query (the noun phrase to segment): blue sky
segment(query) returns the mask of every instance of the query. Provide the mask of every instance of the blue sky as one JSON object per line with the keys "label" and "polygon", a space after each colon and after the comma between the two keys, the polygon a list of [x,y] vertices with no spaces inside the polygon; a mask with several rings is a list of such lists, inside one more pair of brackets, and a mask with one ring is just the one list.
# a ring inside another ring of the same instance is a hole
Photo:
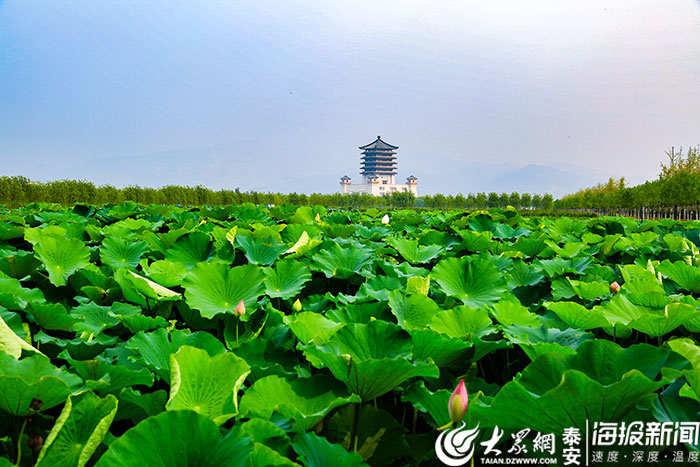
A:
{"label": "blue sky", "polygon": [[635,183],[656,177],[665,149],[700,144],[700,8],[698,0],[532,1],[441,1],[435,5],[415,1],[189,1],[0,0],[0,174],[22,174],[34,179],[77,178],[118,185],[204,184],[211,187],[291,191],[334,191],[343,173],[359,181],[359,147],[379,136],[399,147],[399,176],[417,175],[422,192],[468,192],[488,188],[482,181],[488,177],[497,192],[523,189],[521,168],[535,164],[546,174],[531,190],[564,193],[611,176],[625,175]]}

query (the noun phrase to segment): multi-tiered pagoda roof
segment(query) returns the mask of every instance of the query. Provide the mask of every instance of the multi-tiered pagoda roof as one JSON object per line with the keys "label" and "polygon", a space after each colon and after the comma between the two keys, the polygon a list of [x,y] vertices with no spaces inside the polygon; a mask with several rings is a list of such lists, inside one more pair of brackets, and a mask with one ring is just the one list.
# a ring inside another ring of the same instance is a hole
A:
{"label": "multi-tiered pagoda roof", "polygon": [[361,163],[361,175],[396,175],[396,150],[399,146],[394,146],[382,141],[380,136],[373,142],[359,148],[362,152]]}

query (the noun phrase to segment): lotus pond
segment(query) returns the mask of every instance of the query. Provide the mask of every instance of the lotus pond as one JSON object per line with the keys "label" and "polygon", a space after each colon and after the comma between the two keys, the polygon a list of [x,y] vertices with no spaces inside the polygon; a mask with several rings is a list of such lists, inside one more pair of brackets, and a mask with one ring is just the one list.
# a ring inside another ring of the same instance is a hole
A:
{"label": "lotus pond", "polygon": [[[506,431],[499,448],[507,450],[512,434],[524,428],[559,435],[567,428],[602,422],[698,421],[700,408],[700,301],[700,222],[651,221],[606,217],[583,220],[521,217],[516,210],[465,211],[393,210],[331,211],[319,206],[179,208],[125,203],[106,207],[34,205],[15,210],[0,209],[0,465],[81,466],[161,465],[166,466],[328,466],[441,465],[434,455],[438,428],[449,422],[448,401],[459,380],[464,380],[469,397],[466,425],[481,427],[484,440],[495,426]],[[685,443],[673,450],[698,451],[697,444]]]}

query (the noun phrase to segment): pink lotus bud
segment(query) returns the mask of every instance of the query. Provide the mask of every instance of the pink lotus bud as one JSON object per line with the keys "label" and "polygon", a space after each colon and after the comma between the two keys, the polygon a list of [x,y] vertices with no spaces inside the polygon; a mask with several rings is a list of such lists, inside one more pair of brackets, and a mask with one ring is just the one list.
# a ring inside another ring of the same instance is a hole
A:
{"label": "pink lotus bud", "polygon": [[614,282],[610,284],[610,290],[611,294],[615,295],[616,294],[620,291],[621,287],[617,281],[614,281]]}
{"label": "pink lotus bud", "polygon": [[382,217],[381,222],[383,224],[389,224],[390,220],[389,216],[390,215],[386,214]]}
{"label": "pink lotus bud", "polygon": [[243,300],[240,300],[234,311],[234,314],[239,317],[243,316],[245,313],[245,305]]}
{"label": "pink lotus bud", "polygon": [[468,403],[468,395],[464,380],[460,380],[459,384],[452,394],[448,403],[448,411],[452,422],[456,423],[462,420],[467,413]]}

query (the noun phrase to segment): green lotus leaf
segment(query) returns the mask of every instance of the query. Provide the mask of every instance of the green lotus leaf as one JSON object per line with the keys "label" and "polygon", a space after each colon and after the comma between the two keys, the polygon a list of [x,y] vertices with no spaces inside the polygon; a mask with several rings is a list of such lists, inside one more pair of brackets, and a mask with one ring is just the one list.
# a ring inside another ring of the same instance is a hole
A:
{"label": "green lotus leaf", "polygon": [[46,440],[37,460],[36,467],[48,466],[55,467],[82,467],[86,465],[106,435],[117,411],[118,400],[115,396],[109,395],[103,399],[88,391],[84,393],[69,396],[61,413]]}
{"label": "green lotus leaf", "polygon": [[248,460],[248,465],[252,467],[266,467],[270,466],[281,467],[287,466],[296,467],[300,467],[300,465],[283,456],[273,449],[263,444],[256,442]]}
{"label": "green lotus leaf", "polygon": [[389,304],[392,312],[397,318],[399,326],[406,330],[415,329],[424,329],[440,310],[437,304],[431,299],[425,295],[415,294],[407,296],[400,290],[395,290],[389,294]]}
{"label": "green lotus leaf", "polygon": [[492,400],[478,398],[470,403],[470,418],[472,423],[479,422],[483,428],[497,425],[503,429],[520,429],[524,426],[536,431],[561,434],[566,427],[577,427],[583,430],[589,420],[612,422],[620,421],[639,404],[669,382],[664,378],[656,379],[664,368],[685,369],[688,365],[687,360],[676,353],[645,344],[638,344],[625,349],[610,341],[604,340],[583,341],[574,356],[557,353],[546,353],[538,357],[525,368],[519,378],[505,384]]}
{"label": "green lotus leaf", "polygon": [[117,392],[123,388],[136,385],[152,386],[154,381],[152,373],[147,368],[135,369],[131,369],[121,365],[115,365],[104,360],[90,360],[78,361],[68,359],[72,370],[85,381],[87,387],[99,395]]}
{"label": "green lotus leaf", "polygon": [[164,256],[167,251],[173,247],[178,239],[189,232],[189,230],[184,228],[176,228],[172,226],[169,231],[158,234],[150,231],[143,232],[143,240],[148,243],[152,251],[162,253]]}
{"label": "green lotus leaf", "polygon": [[153,332],[147,333],[140,332],[126,342],[126,348],[136,351],[143,364],[166,382],[170,382],[170,356],[176,352],[184,345],[196,347],[206,350],[208,354],[212,356],[225,352],[224,345],[217,339],[209,333],[201,332],[190,333],[180,330],[167,331],[161,328]]}
{"label": "green lotus leaf", "polygon": [[332,410],[343,405],[354,402],[360,402],[360,398],[356,395],[348,395],[344,386],[333,379],[323,374],[317,374],[309,378],[299,378],[291,381],[272,375],[258,380],[245,393],[241,399],[240,406],[241,414],[270,419],[274,411],[293,422],[293,431],[304,432],[310,430],[317,424]]}
{"label": "green lotus leaf", "polygon": [[[277,453],[280,457],[274,465],[284,462],[283,459],[291,453],[291,441],[288,436],[287,432],[271,421],[259,418],[253,418],[235,427],[250,437],[256,447],[261,446]],[[263,458],[270,458],[270,453],[260,452]],[[258,465],[262,459],[255,459]]]}
{"label": "green lotus leaf", "polygon": [[600,309],[608,321],[617,327],[634,329],[654,337],[662,336],[691,320],[698,318],[698,311],[692,306],[681,303],[671,303],[663,309],[648,308],[633,304],[626,296],[618,294],[610,301],[593,309]]}
{"label": "green lotus leaf", "polygon": [[125,387],[120,392],[118,396],[119,402],[118,412],[115,418],[117,420],[130,419],[136,423],[150,416],[153,416],[165,411],[165,405],[168,398],[167,392],[163,390],[159,390],[152,392],[142,394],[130,387]]}
{"label": "green lotus leaf", "polygon": [[265,276],[265,292],[269,297],[287,299],[294,297],[300,293],[303,288],[305,283],[311,280],[311,274],[307,266],[300,262],[288,260],[277,262],[273,268],[267,268],[263,269]]}
{"label": "green lotus leaf", "polygon": [[33,399],[42,401],[41,411],[44,411],[64,402],[67,396],[84,384],[78,376],[56,368],[52,365],[47,357],[38,354],[19,360],[8,354],[0,352],[0,404],[0,409],[17,416],[27,416]]}
{"label": "green lotus leaf", "polygon": [[20,279],[20,280],[33,273],[40,264],[31,252],[22,250],[18,250],[10,253],[0,252],[0,271],[11,278]]}
{"label": "green lotus leaf", "polygon": [[114,345],[118,339],[116,336],[111,337],[105,334],[94,335],[86,332],[73,339],[64,339],[49,335],[40,330],[33,338],[41,348],[43,352],[50,356],[55,356],[62,351],[67,351],[70,357],[79,360],[88,360],[94,358],[108,348]]}
{"label": "green lotus leaf", "polygon": [[174,245],[165,252],[165,259],[175,263],[179,263],[184,265],[190,270],[199,263],[208,261],[213,255],[211,237],[207,234],[203,232],[191,232],[177,239]]}
{"label": "green lotus leaf", "polygon": [[103,241],[100,251],[100,255],[102,263],[107,265],[114,270],[125,267],[132,269],[138,265],[141,258],[149,249],[147,243],[140,241],[133,241],[116,237],[106,237]]}
{"label": "green lotus leaf", "polygon": [[577,296],[583,300],[594,300],[608,294],[609,292],[609,284],[601,282],[591,282],[577,281],[567,278]]}
{"label": "green lotus leaf", "polygon": [[28,307],[27,311],[42,329],[68,331],[78,320],[68,314],[66,309],[61,303],[46,303],[34,302]]}
{"label": "green lotus leaf", "polygon": [[[690,399],[686,397],[668,396],[669,395],[663,395],[654,400],[652,407],[654,418],[659,422],[669,422],[673,423],[686,422],[696,423],[700,417],[700,405],[697,400]],[[696,451],[700,450],[700,443],[696,444],[688,443],[686,445]]]}
{"label": "green lotus leaf", "polygon": [[325,467],[331,465],[341,465],[345,467],[365,466],[367,465],[359,454],[347,451],[340,445],[331,443],[324,438],[319,436],[314,433],[301,433],[295,437],[292,446],[294,450],[299,456],[299,460],[305,467]]}
{"label": "green lotus leaf", "polygon": [[303,353],[316,368],[327,367],[335,377],[346,384],[351,392],[360,396],[363,401],[370,400],[390,391],[407,379],[418,376],[436,377],[440,374],[437,366],[431,361],[412,361],[412,338],[397,326],[384,321],[374,320],[366,324],[348,324],[332,336],[326,344],[315,346],[302,346]]}
{"label": "green lotus leaf", "polygon": [[325,249],[319,253],[313,256],[312,268],[324,273],[328,278],[347,279],[356,274],[363,275],[369,275],[369,266],[373,259],[371,252],[365,249],[352,245],[342,247],[335,242],[330,248]]}
{"label": "green lotus leaf", "polygon": [[403,288],[403,284],[398,278],[380,275],[370,278],[360,286],[360,288],[355,296],[356,299],[361,299],[368,298],[374,300],[386,301],[389,300],[389,295],[392,290]]}
{"label": "green lotus leaf", "polygon": [[504,327],[504,335],[513,343],[519,345],[532,361],[543,353],[552,352],[570,354],[575,354],[576,350],[580,344],[586,340],[592,339],[592,335],[583,331],[570,328],[563,331],[555,328],[549,328],[545,326],[535,327],[528,327],[517,324],[514,324]]}
{"label": "green lotus leaf", "polygon": [[214,245],[217,257],[226,263],[232,263],[235,258],[235,241],[238,229],[238,225],[231,228],[223,228],[218,226],[213,229],[212,234],[214,238]]}
{"label": "green lotus leaf", "polygon": [[559,257],[568,259],[578,257],[582,251],[588,247],[587,243],[575,242],[566,243],[562,246],[560,246],[556,243],[551,241],[547,241],[548,249]]}
{"label": "green lotus leaf", "polygon": [[545,242],[542,238],[535,238],[520,236],[513,245],[513,249],[521,252],[525,255],[529,257],[535,257],[544,250],[547,246]]}
{"label": "green lotus leaf", "polygon": [[700,269],[694,266],[681,262],[670,263],[667,259],[657,266],[656,270],[668,277],[686,291],[695,294],[700,293]]}
{"label": "green lotus leaf", "polygon": [[421,276],[412,276],[407,278],[406,289],[406,294],[420,294],[428,297],[430,286],[430,275],[425,277]]}
{"label": "green lotus leaf", "polygon": [[220,263],[202,263],[193,268],[183,282],[186,300],[189,306],[200,311],[202,317],[210,319],[217,315],[225,313],[233,313],[240,300],[244,300],[247,313],[251,313],[255,308],[257,299],[264,293],[264,275],[258,266],[252,265],[237,266],[232,268]]}
{"label": "green lotus leaf", "polygon": [[95,304],[91,302],[71,309],[70,316],[77,321],[72,328],[77,332],[84,332],[88,333],[99,334],[103,331],[119,324],[120,320],[110,314],[111,307],[101,306]]}
{"label": "green lotus leaf", "polygon": [[556,302],[546,304],[547,309],[553,312],[569,327],[576,329],[586,330],[610,326],[611,324],[606,318],[604,313],[598,309],[590,310],[579,304],[574,302]]}
{"label": "green lotus leaf", "polygon": [[212,357],[204,350],[188,346],[182,346],[175,354],[171,355],[171,387],[170,396],[166,406],[166,410],[191,410],[211,418],[216,424],[220,425],[238,413],[238,400],[237,395],[246,377],[250,372],[250,368],[244,360],[229,352],[221,353]]}
{"label": "green lotus leaf", "polygon": [[297,252],[301,248],[309,244],[311,238],[306,231],[302,231],[298,237],[293,245],[284,252],[284,254],[291,254]]}
{"label": "green lotus leaf", "polygon": [[[305,230],[296,241],[293,246],[284,252],[287,259],[296,259],[305,256],[323,243],[321,239],[317,238],[310,238],[308,233]],[[296,224],[288,225],[288,230],[291,228],[296,226],[301,227],[301,225]],[[305,225],[302,227],[309,229],[313,226]]]}
{"label": "green lotus leaf", "polygon": [[0,305],[11,310],[24,310],[29,304],[46,302],[43,292],[37,288],[30,289],[23,287],[18,279],[0,277]]}
{"label": "green lotus leaf", "polygon": [[544,280],[544,275],[540,274],[539,270],[526,263],[523,261],[515,261],[508,271],[511,277],[508,281],[508,287],[512,289],[519,287],[526,287],[538,285]]}
{"label": "green lotus leaf", "polygon": [[421,264],[428,263],[439,255],[444,251],[444,246],[433,244],[425,246],[421,246],[417,241],[399,237],[392,237],[386,242],[390,245],[394,247],[405,260],[412,264]]}
{"label": "green lotus leaf", "polygon": [[348,451],[354,451],[361,455],[369,464],[374,466],[391,465],[397,458],[405,456],[410,450],[405,438],[406,429],[398,423],[394,417],[386,411],[365,404],[356,412],[356,405],[348,405],[340,408],[327,422],[324,432],[329,441],[340,444]]}
{"label": "green lotus leaf", "polygon": [[482,337],[496,331],[486,309],[470,308],[466,306],[459,306],[452,309],[442,310],[435,315],[430,322],[429,327],[435,331],[442,333],[452,338],[465,339],[470,339],[474,336]]}
{"label": "green lotus leaf", "polygon": [[505,326],[509,326],[515,324],[532,327],[538,327],[540,324],[539,316],[531,312],[525,307],[518,303],[510,301],[501,301],[491,306],[491,313],[496,320],[501,324]]}
{"label": "green lotus leaf", "polygon": [[450,422],[450,414],[448,409],[449,403],[452,393],[452,391],[445,389],[438,390],[433,392],[426,388],[424,381],[418,381],[402,393],[402,400],[411,403],[416,410],[429,414],[434,423],[434,427],[441,427]]}
{"label": "green lotus leaf", "polygon": [[151,280],[141,276],[129,270],[126,274],[131,283],[137,291],[146,297],[157,300],[177,300],[181,298],[180,294],[169,289]]}
{"label": "green lotus leaf", "polygon": [[8,222],[4,222],[0,224],[0,241],[4,241],[23,237],[25,232],[25,227],[22,225],[18,225]]}
{"label": "green lotus leaf", "polygon": [[429,329],[418,329],[409,331],[413,340],[413,356],[416,361],[426,361],[431,358],[439,368],[445,367],[453,362],[462,363],[468,361],[473,355],[473,342],[445,336],[445,335]]}
{"label": "green lotus leaf", "polygon": [[499,269],[487,260],[478,258],[472,259],[468,257],[461,258],[444,258],[432,270],[432,276],[446,294],[461,299],[466,306],[477,307],[488,305],[499,300],[506,291],[506,282]]}
{"label": "green lotus leaf", "polygon": [[29,343],[19,337],[5,322],[0,315],[0,352],[3,352],[19,360],[23,350],[37,353],[41,353]]}
{"label": "green lotus leaf", "polygon": [[667,346],[677,353],[684,356],[691,364],[693,368],[692,370],[684,370],[683,375],[688,382],[690,388],[693,392],[690,393],[695,400],[700,400],[700,346],[697,346],[691,339],[685,338],[678,338],[667,342]]}
{"label": "green lotus leaf", "polygon": [[542,270],[549,278],[554,279],[568,273],[579,273],[579,271],[573,267],[572,261],[557,257],[550,260],[537,260],[533,262],[533,264],[539,266]]}
{"label": "green lotus leaf", "polygon": [[293,352],[280,347],[268,339],[260,337],[249,341],[243,342],[235,349],[237,355],[245,360],[251,368],[251,373],[247,379],[250,382],[254,382],[266,376],[275,375],[287,378],[299,375],[294,368],[299,366],[299,357]]}
{"label": "green lotus leaf", "polygon": [[56,286],[62,286],[67,284],[67,280],[73,273],[89,264],[90,252],[83,242],[76,238],[61,238],[47,234],[39,234],[35,239],[34,248],[35,256],[41,261],[49,275],[49,281]]}
{"label": "green lotus leaf", "polygon": [[284,317],[284,322],[304,345],[313,342],[319,345],[327,342],[329,338],[344,325],[330,320],[318,313],[310,312],[300,312],[293,315]]}
{"label": "green lotus leaf", "polygon": [[169,326],[169,323],[161,316],[152,317],[138,314],[140,315],[119,316],[120,321],[131,333],[135,334],[141,331],[145,332]]}
{"label": "green lotus leaf", "polygon": [[249,263],[264,266],[270,266],[276,261],[280,254],[288,250],[287,246],[278,242],[272,238],[255,238],[249,235],[237,235],[236,240],[237,244],[242,248]]}
{"label": "green lotus leaf", "polygon": [[367,302],[358,304],[348,303],[344,308],[333,309],[326,312],[326,317],[334,321],[345,324],[354,323],[367,323],[373,319],[381,319],[387,321],[391,321],[391,315],[388,311],[388,304],[385,302]]}
{"label": "green lotus leaf", "polygon": [[180,285],[187,274],[188,270],[184,264],[166,260],[160,260],[152,262],[150,265],[144,265],[145,261],[140,262],[145,274],[153,281],[165,287],[172,287]]}
{"label": "green lotus leaf", "polygon": [[481,213],[473,216],[468,223],[470,230],[481,233],[486,231],[493,232],[495,228],[495,224],[490,214],[485,213]]}
{"label": "green lotus leaf", "polygon": [[700,316],[700,312],[694,308],[688,305],[680,303],[672,303],[667,305],[664,311],[647,313],[630,322],[629,326],[634,329],[653,337],[658,337],[666,335],[687,322]]}
{"label": "green lotus leaf", "polygon": [[208,418],[195,412],[187,410],[180,410],[169,412],[164,412],[144,420],[111,443],[108,450],[96,463],[95,467],[121,467],[129,465],[184,467],[196,466],[201,467],[237,467],[245,465],[253,447],[249,438],[232,431],[222,439],[219,427]]}

